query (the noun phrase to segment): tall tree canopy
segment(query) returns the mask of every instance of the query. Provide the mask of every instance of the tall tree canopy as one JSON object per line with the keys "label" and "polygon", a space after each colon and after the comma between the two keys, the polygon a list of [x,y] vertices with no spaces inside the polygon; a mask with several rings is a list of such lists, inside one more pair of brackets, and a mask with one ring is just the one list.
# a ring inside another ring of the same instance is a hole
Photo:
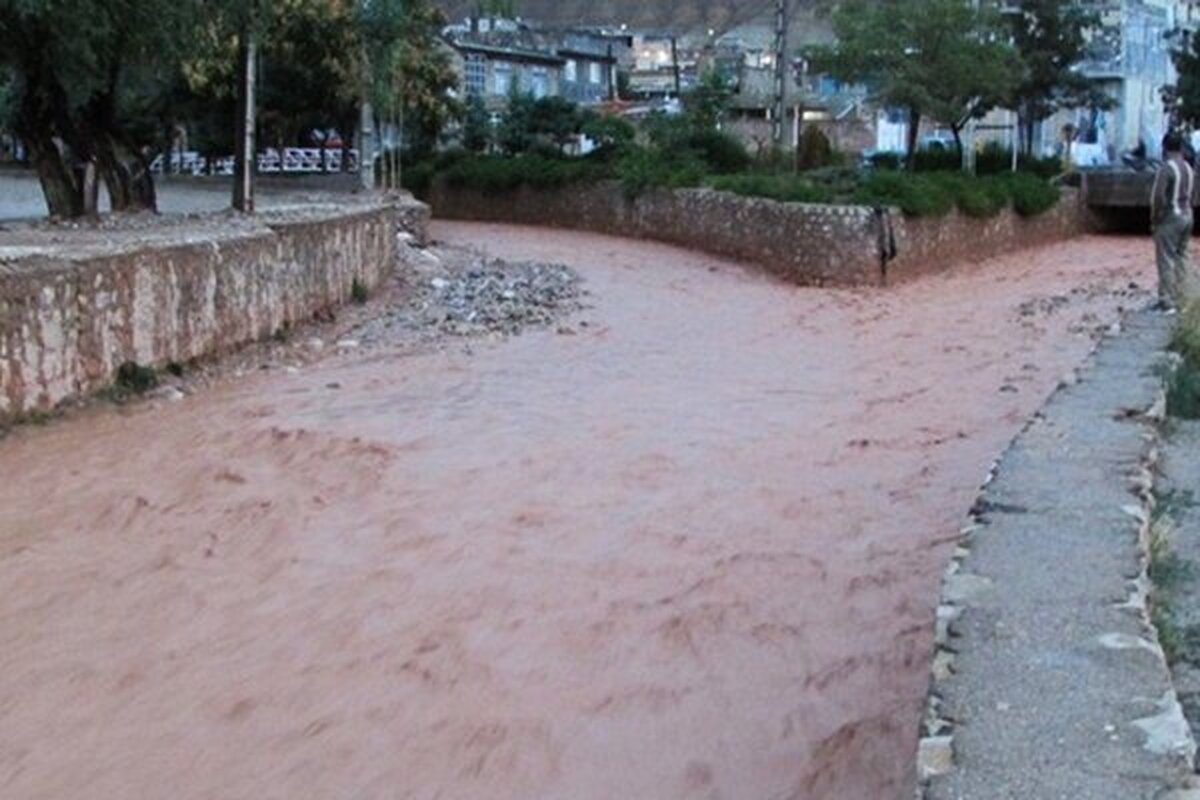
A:
{"label": "tall tree canopy", "polygon": [[1033,148],[1033,136],[1036,125],[1063,108],[1092,107],[1109,108],[1112,101],[1075,68],[1088,56],[1089,32],[1099,23],[1095,12],[1083,3],[1058,0],[1018,0],[1018,13],[1011,15],[1013,42],[1023,64],[1023,75],[1012,92],[1011,104],[1020,116],[1022,131],[1022,147],[1028,154]]}
{"label": "tall tree canopy", "polygon": [[52,216],[74,217],[91,211],[95,202],[94,172],[107,187],[115,210],[155,207],[154,185],[148,168],[152,158],[168,146],[177,127],[185,126],[201,149],[211,154],[231,152],[238,36],[253,19],[260,43],[260,120],[265,143],[294,144],[306,131],[338,129],[346,139],[364,95],[391,118],[407,117],[416,137],[431,142],[459,108],[449,92],[455,83],[449,56],[436,38],[444,19],[428,0],[0,0],[0,70],[12,86],[8,126],[24,144],[40,179]]}
{"label": "tall tree canopy", "polygon": [[93,204],[94,188],[77,164],[93,164],[107,186],[115,209],[153,207],[156,200],[145,154],[133,133],[133,114],[150,108],[161,85],[164,55],[187,50],[189,31],[197,24],[203,6],[195,2],[148,2],[144,0],[0,0],[0,66],[12,76],[15,97],[11,122],[14,133],[22,140],[39,174],[52,214],[77,217]]}
{"label": "tall tree canopy", "polygon": [[999,19],[988,3],[979,8],[970,0],[847,0],[838,4],[832,18],[838,43],[809,52],[815,68],[847,82],[866,84],[880,104],[906,110],[909,125],[907,149],[910,160],[916,149],[921,119],[931,118],[949,127],[957,135],[970,119],[985,114],[1013,89],[1019,74],[1019,63],[1000,28]]}

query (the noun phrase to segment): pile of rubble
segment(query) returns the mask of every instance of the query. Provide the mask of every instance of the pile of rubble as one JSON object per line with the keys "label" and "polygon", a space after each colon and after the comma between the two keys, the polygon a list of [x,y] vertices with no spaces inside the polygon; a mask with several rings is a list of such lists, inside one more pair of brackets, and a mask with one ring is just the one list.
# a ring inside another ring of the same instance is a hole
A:
{"label": "pile of rubble", "polygon": [[567,266],[532,262],[513,263],[487,259],[462,252],[452,253],[442,252],[430,255],[408,280],[403,302],[386,306],[378,316],[361,324],[351,335],[365,344],[412,337],[424,340],[449,336],[514,335],[529,327],[545,327],[583,308],[583,291],[579,275]]}

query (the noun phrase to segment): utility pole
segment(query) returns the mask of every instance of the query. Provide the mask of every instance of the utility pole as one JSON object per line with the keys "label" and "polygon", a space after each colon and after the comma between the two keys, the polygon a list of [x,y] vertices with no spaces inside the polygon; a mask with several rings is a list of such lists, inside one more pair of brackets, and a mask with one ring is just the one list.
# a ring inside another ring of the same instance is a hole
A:
{"label": "utility pole", "polygon": [[360,106],[359,139],[359,188],[364,191],[375,191],[375,116],[373,107],[369,99],[369,85],[364,80],[364,91]]}
{"label": "utility pole", "polygon": [[237,112],[235,154],[235,182],[232,202],[234,209],[251,215],[255,210],[254,183],[256,167],[256,102],[257,58],[256,19],[252,10],[247,12],[247,17],[239,38]]}
{"label": "utility pole", "polygon": [[773,113],[773,140],[776,146],[782,146],[784,142],[785,112],[788,65],[787,52],[788,26],[788,0],[776,0],[775,63],[775,77]]}
{"label": "utility pole", "polygon": [[673,67],[674,83],[674,88],[677,99],[682,95],[682,87],[681,74],[678,56],[677,36],[671,35],[671,54]]}
{"label": "utility pole", "polygon": [[[977,130],[977,121],[973,113],[967,122],[965,133],[965,143],[961,145],[962,170],[972,175],[976,174],[976,158],[975,154]],[[973,0],[973,11],[977,22],[980,10],[980,0]]]}

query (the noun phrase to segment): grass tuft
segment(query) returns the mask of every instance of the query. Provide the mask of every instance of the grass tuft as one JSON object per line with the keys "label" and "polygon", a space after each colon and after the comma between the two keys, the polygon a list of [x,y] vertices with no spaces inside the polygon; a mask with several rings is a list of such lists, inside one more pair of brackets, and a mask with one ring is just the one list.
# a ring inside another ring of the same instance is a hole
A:
{"label": "grass tuft", "polygon": [[359,305],[365,305],[369,299],[369,292],[366,286],[357,277],[352,281],[351,294],[351,299],[354,304]]}

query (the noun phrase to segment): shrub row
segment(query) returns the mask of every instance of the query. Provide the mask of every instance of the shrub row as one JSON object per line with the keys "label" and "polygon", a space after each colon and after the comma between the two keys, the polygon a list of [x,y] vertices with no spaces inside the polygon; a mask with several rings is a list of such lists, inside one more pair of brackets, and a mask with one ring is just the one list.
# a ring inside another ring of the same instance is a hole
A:
{"label": "shrub row", "polygon": [[573,183],[580,183],[606,177],[605,171],[592,162],[581,159],[556,159],[534,154],[527,154],[510,158],[489,156],[463,158],[452,165],[442,173],[450,185],[475,188],[488,193],[504,192],[525,185],[541,188],[551,188]]}
{"label": "shrub row", "polygon": [[1037,216],[1053,208],[1060,199],[1060,190],[1044,179],[1029,173],[1012,173],[982,177],[974,177],[956,173],[909,173],[882,171],[868,176],[855,195],[855,201],[867,205],[897,206],[908,216],[920,217],[944,215],[956,207],[964,214],[977,218],[990,218],[1010,206],[1022,217]]}
{"label": "shrub row", "polygon": [[[914,167],[917,173],[940,172],[959,172],[962,167],[962,157],[956,149],[935,147],[921,150],[916,153]],[[997,143],[989,143],[976,154],[976,173],[980,176],[997,175],[1012,172],[1012,150]],[[1063,164],[1059,158],[1052,156],[1041,158],[1020,154],[1018,158],[1018,171],[1030,173],[1045,179],[1053,178],[1063,173]],[[895,153],[880,153],[870,157],[871,164],[878,169],[897,171],[903,167],[903,156]]]}
{"label": "shrub row", "polygon": [[651,188],[684,188],[704,185],[743,196],[767,198],[782,202],[843,203],[898,207],[909,217],[941,216],[956,208],[973,218],[989,218],[1011,206],[1019,215],[1030,217],[1045,213],[1058,202],[1061,192],[1044,178],[1028,173],[1007,173],[976,177],[954,172],[913,173],[878,169],[864,174],[851,169],[829,168],[800,174],[740,172],[716,175],[710,161],[691,150],[670,156],[654,148],[628,147],[616,157],[562,158],[550,154],[530,153],[512,157],[474,155],[461,152],[443,154],[437,160],[406,167],[403,183],[418,195],[424,195],[437,175],[453,186],[472,188],[488,193],[501,193],[526,185],[542,189],[606,179],[618,179],[628,195],[635,196]]}
{"label": "shrub row", "polygon": [[826,187],[799,176],[784,174],[769,175],[765,174],[720,175],[709,180],[708,184],[711,188],[750,197],[761,197],[783,202],[816,203],[832,203],[835,199],[833,192]]}

